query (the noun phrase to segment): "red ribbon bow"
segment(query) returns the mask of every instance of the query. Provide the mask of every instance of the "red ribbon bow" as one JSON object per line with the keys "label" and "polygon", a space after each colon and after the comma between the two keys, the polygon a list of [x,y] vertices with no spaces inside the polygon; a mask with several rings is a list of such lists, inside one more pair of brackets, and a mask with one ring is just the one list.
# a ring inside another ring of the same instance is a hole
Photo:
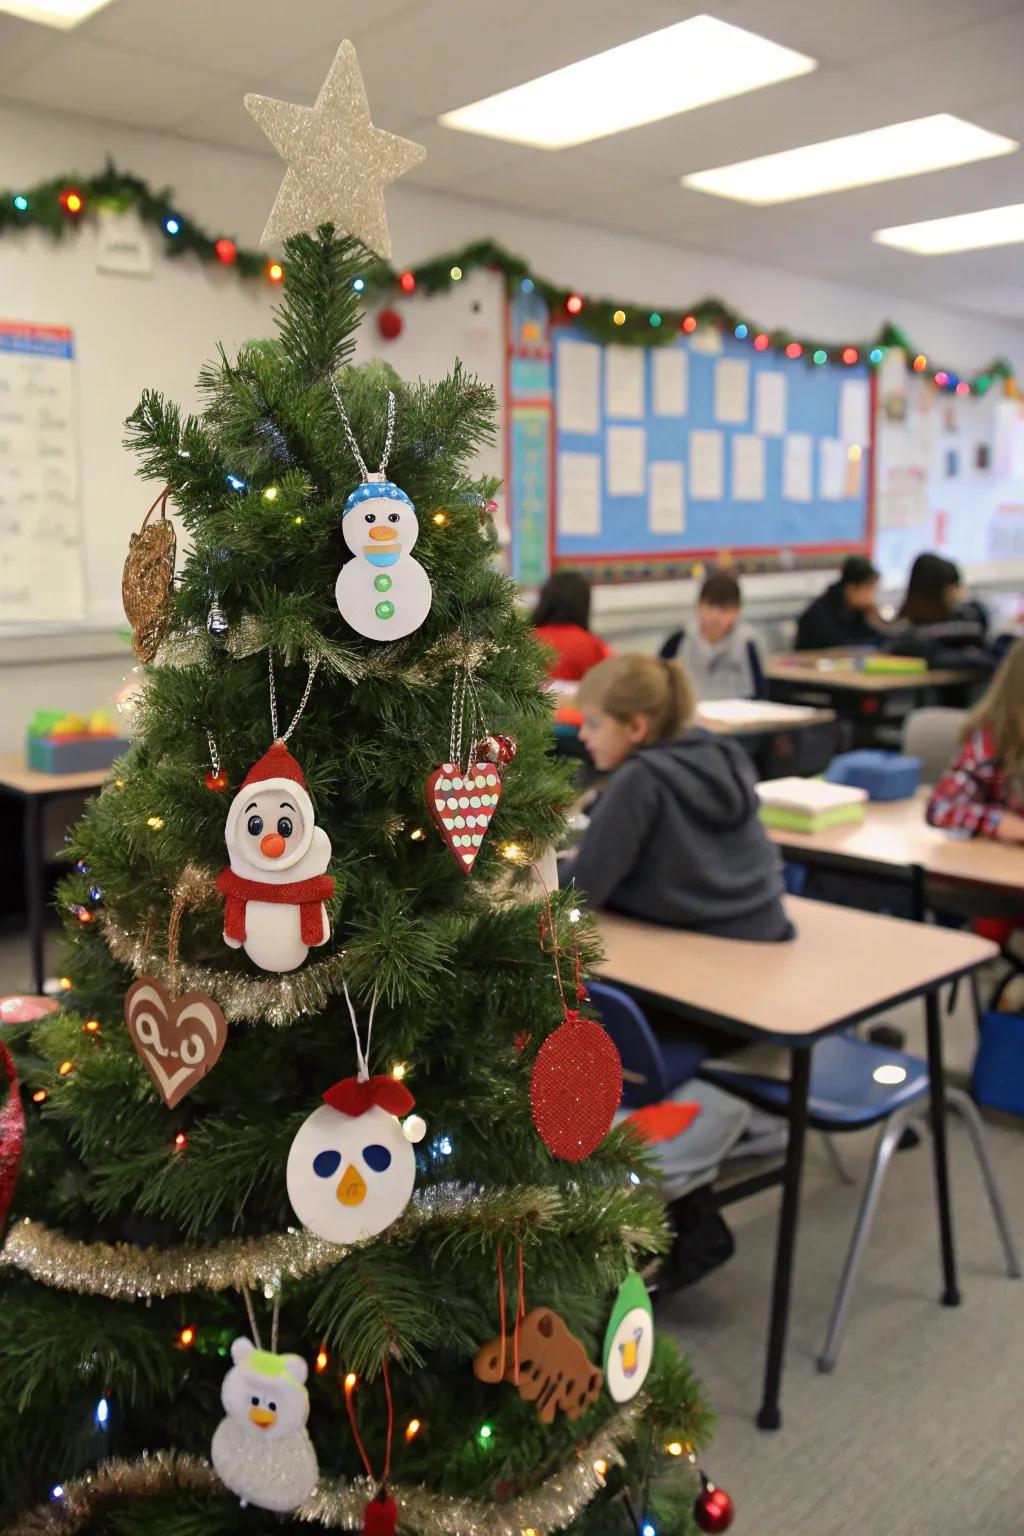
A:
{"label": "red ribbon bow", "polygon": [[362,1115],[377,1105],[397,1118],[407,1114],[415,1107],[415,1099],[407,1087],[390,1075],[380,1074],[362,1080],[356,1077],[347,1077],[336,1083],[323,1094],[323,1101],[337,1111],[354,1118]]}

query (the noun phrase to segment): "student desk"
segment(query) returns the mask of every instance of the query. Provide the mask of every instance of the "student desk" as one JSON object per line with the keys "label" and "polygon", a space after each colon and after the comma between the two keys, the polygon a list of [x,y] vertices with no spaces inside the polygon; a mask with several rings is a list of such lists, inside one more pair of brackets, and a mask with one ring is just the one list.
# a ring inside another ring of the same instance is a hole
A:
{"label": "student desk", "polygon": [[19,798],[24,804],[23,838],[25,870],[26,911],[30,945],[33,990],[39,995],[44,991],[45,853],[43,843],[43,808],[48,801],[66,795],[100,787],[109,775],[109,768],[62,775],[42,773],[27,767],[20,755],[0,755],[0,792]]}
{"label": "student desk", "polygon": [[911,886],[915,893],[915,915],[923,916],[925,879],[939,886],[970,886],[992,891],[1024,903],[1024,847],[987,839],[958,837],[926,823],[925,812],[929,791],[925,788],[912,798],[890,803],[868,802],[862,823],[841,825],[812,834],[769,827],[768,834],[785,856],[809,866],[862,875]]}
{"label": "student desk", "polygon": [[771,698],[786,701],[811,702],[822,697],[835,708],[839,715],[870,731],[880,716],[884,702],[895,699],[913,703],[937,691],[940,702],[955,704],[961,701],[955,691],[985,678],[978,671],[967,669],[933,669],[903,673],[871,673],[856,669],[855,662],[873,653],[866,650],[841,650],[783,653],[768,659],[763,669]]}
{"label": "student desk", "polygon": [[779,1399],[787,1327],[808,1110],[811,1049],[817,1040],[850,1027],[890,1006],[920,997],[925,998],[935,1174],[944,1285],[942,1304],[959,1305],[948,1179],[943,1071],[938,988],[975,970],[998,953],[995,945],[976,936],[792,897],[786,903],[798,935],[792,942],[774,945],[734,941],[650,925],[604,911],[596,915],[605,957],[596,969],[605,977],[678,1012],[681,1018],[712,1025],[733,1036],[785,1046],[790,1052],[789,1138],[784,1170],[762,1404],[756,1421],[763,1430],[781,1426]]}

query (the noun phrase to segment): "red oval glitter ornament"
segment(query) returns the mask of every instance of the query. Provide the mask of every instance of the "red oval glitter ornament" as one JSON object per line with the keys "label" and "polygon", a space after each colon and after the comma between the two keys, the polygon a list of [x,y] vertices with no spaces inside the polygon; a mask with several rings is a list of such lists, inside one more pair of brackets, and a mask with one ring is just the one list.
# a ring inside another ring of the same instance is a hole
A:
{"label": "red oval glitter ornament", "polygon": [[593,1153],[608,1131],[622,1096],[622,1069],[618,1052],[604,1029],[595,1022],[570,1016],[549,1036],[538,1052],[531,1078],[531,1103],[534,1122],[541,1139],[555,1156],[575,1163]]}

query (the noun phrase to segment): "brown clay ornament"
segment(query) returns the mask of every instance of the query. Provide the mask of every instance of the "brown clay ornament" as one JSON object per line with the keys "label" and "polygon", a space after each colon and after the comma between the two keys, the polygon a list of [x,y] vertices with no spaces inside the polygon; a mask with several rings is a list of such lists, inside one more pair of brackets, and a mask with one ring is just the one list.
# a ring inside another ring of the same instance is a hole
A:
{"label": "brown clay ornament", "polygon": [[[166,505],[171,489],[167,487],[149,509],[139,532],[132,535],[122,577],[122,600],[125,613],[133,632],[132,645],[135,657],[146,664],[154,658],[170,622],[172,602],[172,589],[176,551],[176,536],[173,523],[167,518]],[[149,519],[159,506],[160,518],[150,525]]]}
{"label": "brown clay ornament", "polygon": [[520,1334],[518,1380],[514,1364],[505,1358],[508,1353],[499,1337],[481,1346],[474,1360],[474,1374],[484,1383],[495,1384],[501,1380],[514,1381],[523,1400],[535,1402],[542,1422],[550,1425],[560,1409],[569,1420],[575,1420],[597,1399],[603,1384],[603,1374],[588,1359],[583,1345],[551,1309],[534,1307],[522,1321]]}
{"label": "brown clay ornament", "polygon": [[125,1020],[135,1048],[146,1070],[167,1106],[173,1109],[215,1065],[223,1049],[227,1035],[227,1023],[223,1012],[213,999],[197,990],[175,998],[154,976],[140,976],[128,989],[125,999]]}

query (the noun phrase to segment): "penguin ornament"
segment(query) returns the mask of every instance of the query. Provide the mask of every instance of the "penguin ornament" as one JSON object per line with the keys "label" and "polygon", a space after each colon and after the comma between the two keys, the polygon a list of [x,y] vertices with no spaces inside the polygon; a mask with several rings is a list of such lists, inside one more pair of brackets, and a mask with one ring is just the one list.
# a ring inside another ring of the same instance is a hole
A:
{"label": "penguin ornament", "polygon": [[353,558],[341,569],[334,591],[341,616],[357,632],[369,639],[385,642],[404,637],[420,627],[430,610],[433,592],[425,569],[410,555],[419,531],[414,505],[405,492],[379,474],[371,476],[348,497],[343,512],[342,533]]}
{"label": "penguin ornament", "polygon": [[315,825],[314,810],[300,766],[282,739],[276,741],[247,774],[229,809],[224,832],[230,863],[217,877],[217,890],[225,898],[224,939],[230,948],[241,948],[261,970],[280,973],[293,970],[305,961],[309,948],[326,943],[331,933],[324,903],[333,896],[334,880],[326,874],[332,849],[325,831]]}

